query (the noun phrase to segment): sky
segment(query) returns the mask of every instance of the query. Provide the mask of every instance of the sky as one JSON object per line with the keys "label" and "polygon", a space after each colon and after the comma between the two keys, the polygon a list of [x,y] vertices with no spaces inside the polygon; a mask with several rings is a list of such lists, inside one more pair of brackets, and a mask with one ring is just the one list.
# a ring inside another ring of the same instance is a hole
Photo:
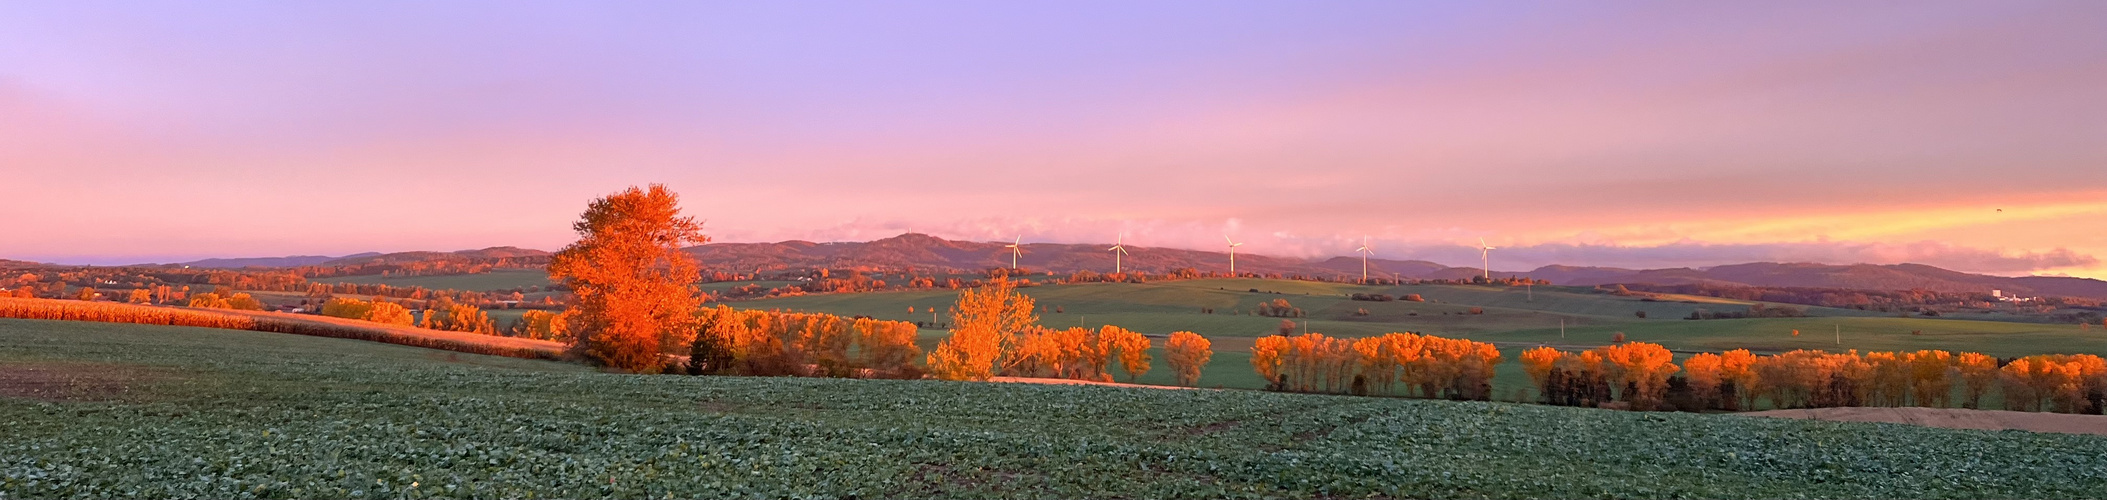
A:
{"label": "sky", "polygon": [[1236,1],[804,2],[84,2],[0,1],[0,258],[94,264],[516,246],[554,250],[576,239],[569,226],[590,200],[634,185],[667,184],[715,241],[864,241],[912,231],[954,239],[1081,243],[1125,238],[1128,245],[1218,249],[1234,237],[1241,252],[1310,257],[1351,254],[1365,236],[1378,256],[1476,266],[1481,238],[1496,270],[1524,270],[1548,264],[1659,268],[1751,262],[1923,263],[1976,273],[2107,276],[2107,2],[1240,2]]}

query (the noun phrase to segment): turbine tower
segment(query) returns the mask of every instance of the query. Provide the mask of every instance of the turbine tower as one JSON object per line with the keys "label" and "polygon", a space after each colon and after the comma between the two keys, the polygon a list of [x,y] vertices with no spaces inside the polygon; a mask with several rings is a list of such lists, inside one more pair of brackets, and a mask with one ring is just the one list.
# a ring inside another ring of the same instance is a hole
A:
{"label": "turbine tower", "polygon": [[1021,234],[1013,241],[1013,244],[1004,246],[1012,250],[1013,258],[1013,271],[1019,270],[1018,260],[1021,255]]}
{"label": "turbine tower", "polygon": [[1490,283],[1489,264],[1489,250],[1496,249],[1486,244],[1481,236],[1481,264],[1485,280]]}
{"label": "turbine tower", "polygon": [[1367,260],[1372,251],[1369,245],[1367,236],[1364,235],[1363,243],[1356,251],[1361,253],[1362,269],[1361,284],[1368,284],[1368,264]]}
{"label": "turbine tower", "polygon": [[1243,243],[1235,242],[1226,235],[1224,240],[1228,242],[1229,266],[1230,275],[1233,277],[1237,276],[1235,269],[1235,248],[1242,245]]}
{"label": "turbine tower", "polygon": [[1114,253],[1115,259],[1115,274],[1123,273],[1123,269],[1121,263],[1121,256],[1128,253],[1123,246],[1123,234],[1116,239],[1115,245],[1107,250]]}

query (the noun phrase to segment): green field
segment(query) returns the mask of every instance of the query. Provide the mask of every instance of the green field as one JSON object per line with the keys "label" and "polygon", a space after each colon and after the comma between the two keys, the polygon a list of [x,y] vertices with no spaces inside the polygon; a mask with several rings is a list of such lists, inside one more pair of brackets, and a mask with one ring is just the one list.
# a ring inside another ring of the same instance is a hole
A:
{"label": "green field", "polygon": [[510,290],[516,288],[551,285],[547,271],[539,269],[501,269],[485,273],[424,276],[390,276],[368,275],[315,278],[311,280],[320,283],[331,283],[383,284],[395,287],[421,287],[429,289],[444,289],[476,291]]}
{"label": "green field", "polygon": [[[1034,286],[1020,289],[1048,310],[1059,306],[1064,312],[1042,311],[1042,323],[1053,326],[1114,324],[1145,333],[1164,334],[1174,331],[1193,331],[1207,336],[1252,337],[1274,334],[1281,320],[1251,314],[1258,304],[1281,298],[1306,311],[1309,330],[1346,337],[1404,331],[1463,338],[1480,333],[1556,328],[1563,322],[1570,327],[1658,324],[1691,325],[1698,322],[1680,319],[1701,308],[1719,311],[1745,309],[1750,302],[1698,297],[1657,301],[1592,292],[1588,288],[1543,286],[1532,290],[1516,287],[1453,285],[1368,286],[1302,281],[1245,279],[1210,279],[1139,284],[1109,283]],[[927,307],[949,308],[958,292],[937,290],[846,294],[824,294],[737,302],[739,308],[804,310],[902,320],[930,321]],[[1378,302],[1349,300],[1353,293],[1421,294],[1428,302]],[[1807,307],[1809,316],[1862,317],[1874,315],[1864,311]],[[1482,308],[1483,314],[1468,314],[1473,307]],[[1649,319],[1637,318],[1637,311],[1646,311]],[[1213,308],[1214,314],[1202,314],[1202,308]],[[1356,315],[1358,309],[1367,309],[1367,316]],[[906,313],[911,305],[918,313]]]}
{"label": "green field", "polygon": [[[1619,331],[1629,340],[1652,342],[1683,351],[1720,351],[1744,348],[1770,353],[1794,349],[1859,350],[1863,351],[1936,349],[1979,352],[2004,357],[2051,353],[2107,353],[2107,331],[2068,325],[1892,317],[1856,310],[1808,307],[1810,317],[1721,320],[1681,320],[1699,308],[1721,311],[1745,309],[1750,302],[1704,297],[1668,296],[1652,301],[1597,292],[1581,287],[1503,287],[1460,285],[1422,285],[1379,287],[1288,280],[1217,279],[1136,284],[1112,283],[1037,286],[1019,289],[1042,305],[1041,323],[1051,327],[1115,325],[1153,335],[1192,330],[1213,340],[1217,355],[1202,374],[1202,387],[1261,388],[1265,384],[1248,366],[1250,339],[1276,333],[1281,319],[1247,314],[1261,302],[1284,299],[1308,312],[1298,323],[1313,332],[1352,337],[1404,331],[1498,343],[1507,356],[1494,385],[1496,398],[1515,398],[1530,387],[1518,364],[1519,351],[1538,344],[1580,349],[1609,344]],[[740,308],[798,310],[912,321],[931,321],[930,306],[945,311],[957,298],[955,290],[816,295],[734,302]],[[1428,302],[1374,302],[1349,300],[1352,293],[1421,294]],[[1146,383],[1169,383],[1171,375],[1162,369],[1140,379]],[[925,332],[925,348],[934,345],[944,332]],[[1467,314],[1472,307],[1483,308],[1483,314]],[[1202,314],[1201,308],[1215,308],[1215,314]],[[1368,316],[1354,314],[1365,307]],[[1841,345],[1834,332],[1841,328]]]}
{"label": "green field", "polygon": [[1171,498],[1175,497],[1734,498],[2096,498],[2107,496],[2107,438],[1686,414],[1653,414],[1541,406],[1200,390],[1168,390],[941,382],[623,375],[592,372],[578,365],[450,353],[374,343],[240,331],[117,324],[0,320],[0,415],[9,437],[0,441],[0,497],[420,498],[425,497]]}

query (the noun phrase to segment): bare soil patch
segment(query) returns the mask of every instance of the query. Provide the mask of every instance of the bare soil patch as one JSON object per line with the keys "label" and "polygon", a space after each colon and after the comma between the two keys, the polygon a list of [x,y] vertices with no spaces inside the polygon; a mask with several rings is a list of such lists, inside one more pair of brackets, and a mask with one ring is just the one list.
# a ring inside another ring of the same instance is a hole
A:
{"label": "bare soil patch", "polygon": [[134,392],[157,382],[178,378],[178,374],[173,370],[165,368],[103,363],[6,362],[0,364],[0,397],[52,402],[103,401],[137,399],[141,394]]}
{"label": "bare soil patch", "polygon": [[1994,430],[2018,430],[2055,433],[2107,435],[2107,416],[1945,408],[1925,408],[1843,407],[1830,408],[1775,410],[1738,414],[1745,416],[1806,419],[1851,422],[1880,422],[1957,429]]}

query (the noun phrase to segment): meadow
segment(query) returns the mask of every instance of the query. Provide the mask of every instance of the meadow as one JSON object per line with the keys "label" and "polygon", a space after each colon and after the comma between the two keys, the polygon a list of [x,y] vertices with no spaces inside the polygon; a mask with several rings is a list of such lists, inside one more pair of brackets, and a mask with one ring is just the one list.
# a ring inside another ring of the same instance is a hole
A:
{"label": "meadow", "polygon": [[[1478,333],[1569,327],[1700,323],[1680,319],[1697,310],[1744,311],[1752,302],[1702,297],[1669,296],[1675,300],[1647,300],[1596,292],[1586,288],[1541,286],[1535,288],[1453,285],[1365,286],[1336,283],[1255,279],[1205,279],[1136,284],[1096,283],[1034,286],[1019,289],[1042,305],[1041,322],[1056,327],[1113,324],[1154,335],[1183,330],[1214,336],[1253,337],[1275,334],[1281,319],[1250,314],[1262,303],[1281,299],[1306,312],[1297,322],[1307,322],[1309,331],[1342,336],[1363,336],[1402,330],[1462,339]],[[932,290],[845,294],[821,294],[736,302],[742,308],[807,310],[906,321],[931,321],[929,306],[942,310],[955,302],[957,291]],[[1808,306],[1805,310],[1810,317],[1876,317],[1871,312]],[[1348,297],[1353,294],[1422,295],[1428,301],[1355,301]],[[920,313],[905,312],[912,306]]]}
{"label": "meadow", "polygon": [[2107,498],[2107,437],[1940,429],[1715,415],[1641,413],[1500,403],[1435,401],[1207,390],[1173,390],[920,381],[660,376],[600,373],[576,364],[463,354],[347,340],[185,327],[0,319],[0,413],[10,437],[0,441],[0,497],[420,498],[619,497],[976,498],[1291,498],[1376,497],[1513,498],[1983,498]]}

